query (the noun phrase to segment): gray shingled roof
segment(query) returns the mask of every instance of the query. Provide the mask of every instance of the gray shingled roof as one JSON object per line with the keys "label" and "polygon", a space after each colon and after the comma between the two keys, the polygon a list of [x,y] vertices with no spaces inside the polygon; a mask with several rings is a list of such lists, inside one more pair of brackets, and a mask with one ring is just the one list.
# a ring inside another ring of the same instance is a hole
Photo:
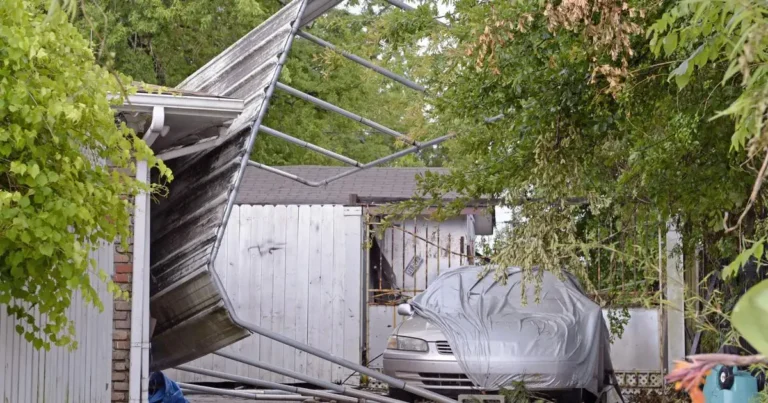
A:
{"label": "gray shingled roof", "polygon": [[[361,202],[375,202],[405,200],[413,197],[417,187],[416,176],[427,171],[438,173],[447,173],[448,169],[438,168],[371,168],[346,177],[322,187],[310,187],[264,170],[254,167],[247,168],[235,203],[260,205],[269,204],[348,204],[350,194],[356,194]],[[319,166],[285,166],[280,169],[312,181],[317,181],[331,177],[352,168]],[[455,195],[447,195],[448,200],[455,198]]]}

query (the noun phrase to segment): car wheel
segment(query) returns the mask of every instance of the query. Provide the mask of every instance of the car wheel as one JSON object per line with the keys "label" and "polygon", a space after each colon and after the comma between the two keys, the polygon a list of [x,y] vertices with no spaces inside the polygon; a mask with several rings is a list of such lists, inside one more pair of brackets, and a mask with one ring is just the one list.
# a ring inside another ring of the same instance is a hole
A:
{"label": "car wheel", "polygon": [[415,403],[415,396],[412,394],[404,390],[390,387],[387,395],[391,398],[409,403]]}

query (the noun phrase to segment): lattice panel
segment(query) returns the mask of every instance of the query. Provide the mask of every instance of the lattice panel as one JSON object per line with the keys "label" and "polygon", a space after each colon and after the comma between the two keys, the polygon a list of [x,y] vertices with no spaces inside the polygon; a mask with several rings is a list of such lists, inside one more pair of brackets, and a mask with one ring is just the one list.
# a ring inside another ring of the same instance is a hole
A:
{"label": "lattice panel", "polygon": [[663,387],[663,376],[661,372],[617,372],[616,377],[623,395],[626,397],[639,394],[644,391],[655,390],[661,391]]}

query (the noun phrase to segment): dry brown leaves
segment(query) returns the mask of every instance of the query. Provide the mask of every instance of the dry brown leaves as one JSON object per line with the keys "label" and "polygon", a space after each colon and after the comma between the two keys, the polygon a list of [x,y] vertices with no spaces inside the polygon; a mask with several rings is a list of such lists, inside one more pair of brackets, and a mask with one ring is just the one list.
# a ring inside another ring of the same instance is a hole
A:
{"label": "dry brown leaves", "polygon": [[534,20],[532,14],[523,14],[515,21],[502,19],[498,17],[494,10],[486,21],[486,25],[483,32],[479,37],[476,43],[470,44],[466,49],[465,54],[468,56],[476,55],[475,66],[479,71],[487,64],[492,73],[497,75],[501,74],[496,61],[496,48],[499,46],[505,46],[508,41],[514,40],[516,32],[524,33],[527,29],[525,25]]}
{"label": "dry brown leaves", "polygon": [[596,82],[596,77],[604,76],[609,85],[606,92],[616,95],[621,89],[624,81],[628,75],[628,58],[634,55],[630,40],[633,35],[639,35],[643,33],[643,28],[633,20],[638,17],[645,18],[645,11],[630,7],[626,1],[606,0],[564,0],[559,4],[547,3],[544,14],[548,20],[548,28],[553,33],[560,28],[572,31],[583,29],[585,34],[591,41],[595,49],[608,51],[612,61],[619,64],[597,64],[597,58],[592,58],[595,65],[592,76],[592,82]]}
{"label": "dry brown leaves", "polygon": [[[635,20],[645,18],[645,10],[631,8],[626,1],[606,0],[562,0],[558,5],[548,2],[543,13],[546,19],[549,31],[555,35],[559,29],[573,31],[582,30],[592,44],[595,56],[593,58],[593,84],[597,77],[604,77],[608,83],[607,93],[617,94],[628,75],[628,59],[635,54],[631,46],[631,36],[643,34],[643,28]],[[500,19],[493,10],[484,30],[475,43],[469,45],[464,53],[468,56],[476,55],[475,65],[478,70],[487,66],[493,74],[500,74],[496,61],[496,48],[514,40],[516,32],[526,32],[527,26],[534,18],[529,14],[523,14],[516,20]],[[598,60],[598,55],[608,53],[613,63],[605,63]]]}

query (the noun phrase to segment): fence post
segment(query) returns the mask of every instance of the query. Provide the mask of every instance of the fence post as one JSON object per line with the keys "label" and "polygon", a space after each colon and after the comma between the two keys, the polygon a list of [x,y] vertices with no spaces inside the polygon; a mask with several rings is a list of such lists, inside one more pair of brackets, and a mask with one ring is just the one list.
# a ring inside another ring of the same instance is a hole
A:
{"label": "fence post", "polygon": [[666,312],[666,341],[666,371],[674,367],[674,362],[684,358],[686,354],[685,344],[685,317],[684,312],[685,296],[685,286],[683,272],[682,238],[674,222],[670,221],[667,226],[666,243],[666,262],[665,293],[667,301]]}

